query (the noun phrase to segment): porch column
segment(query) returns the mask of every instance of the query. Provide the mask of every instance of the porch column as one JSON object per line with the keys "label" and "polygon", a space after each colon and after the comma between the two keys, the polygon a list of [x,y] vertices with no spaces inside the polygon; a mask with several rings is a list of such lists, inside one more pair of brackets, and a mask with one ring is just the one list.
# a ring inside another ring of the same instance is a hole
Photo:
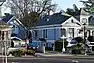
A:
{"label": "porch column", "polygon": [[76,28],[74,30],[75,35],[74,33],[74,37],[78,37],[79,35],[79,30],[80,29]]}
{"label": "porch column", "polygon": [[90,30],[90,34],[92,37],[92,30]]}
{"label": "porch column", "polygon": [[11,31],[9,29],[8,34],[8,43],[10,47],[11,45]]}
{"label": "porch column", "polygon": [[92,30],[92,36],[94,36],[94,30]]}

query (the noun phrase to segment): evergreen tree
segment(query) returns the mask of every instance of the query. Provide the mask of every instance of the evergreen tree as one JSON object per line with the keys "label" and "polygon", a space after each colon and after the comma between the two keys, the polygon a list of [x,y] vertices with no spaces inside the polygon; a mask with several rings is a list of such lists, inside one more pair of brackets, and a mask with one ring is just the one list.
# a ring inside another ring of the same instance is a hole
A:
{"label": "evergreen tree", "polygon": [[90,13],[93,13],[94,11],[94,0],[88,0],[86,1],[81,1],[84,5],[85,6],[85,10]]}
{"label": "evergreen tree", "polygon": [[72,8],[68,8],[66,9],[66,13],[68,13],[70,15],[74,16],[75,14],[79,9],[78,8],[74,3],[73,6],[73,10]]}

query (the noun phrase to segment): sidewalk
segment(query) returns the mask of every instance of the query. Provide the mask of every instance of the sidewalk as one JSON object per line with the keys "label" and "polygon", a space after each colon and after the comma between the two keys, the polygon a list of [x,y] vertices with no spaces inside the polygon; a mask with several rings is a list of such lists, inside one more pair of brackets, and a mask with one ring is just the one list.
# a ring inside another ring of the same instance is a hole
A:
{"label": "sidewalk", "polygon": [[45,53],[37,53],[34,55],[41,56],[47,57],[56,56],[74,56],[70,54],[69,54],[57,53],[58,54],[47,53],[49,54]]}
{"label": "sidewalk", "polygon": [[71,54],[67,54],[58,52],[47,52],[45,53],[36,53],[35,55],[38,57],[51,57],[55,58],[60,57],[73,59],[94,59],[94,56],[92,55],[93,56],[89,55],[85,55],[77,54],[79,55],[75,54],[76,55]]}
{"label": "sidewalk", "polygon": [[[50,51],[46,51],[46,53],[35,53],[35,56],[30,55],[26,55],[19,57],[22,58],[35,58],[33,57],[40,58],[38,57],[43,58],[41,57],[47,58],[45,57],[52,58],[62,58],[60,57],[65,58],[69,58],[73,59],[71,58],[76,59],[94,59],[94,56],[92,55],[83,55],[79,54],[81,55],[75,54],[76,55],[71,54],[67,54],[63,53]],[[17,58],[11,55],[8,55],[10,56],[6,56],[12,58]],[[0,55],[0,57],[6,57],[1,55]]]}
{"label": "sidewalk", "polygon": [[70,54],[66,54],[54,51],[46,51],[46,53],[36,53],[35,55],[47,57],[56,56],[74,56]]}
{"label": "sidewalk", "polygon": [[[34,57],[36,56],[30,55],[24,55],[20,57],[23,58],[29,58]],[[6,57],[12,58],[15,58],[15,56],[10,55]],[[1,55],[0,56],[1,57],[5,57],[7,56]]]}

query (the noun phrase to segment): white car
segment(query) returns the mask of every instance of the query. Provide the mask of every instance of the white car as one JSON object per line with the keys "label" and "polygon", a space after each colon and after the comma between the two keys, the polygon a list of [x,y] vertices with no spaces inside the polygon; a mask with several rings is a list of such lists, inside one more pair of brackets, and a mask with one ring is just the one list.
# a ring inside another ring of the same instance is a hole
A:
{"label": "white car", "polygon": [[11,41],[13,41],[14,45],[14,47],[24,46],[26,42],[21,39],[17,37],[11,37]]}

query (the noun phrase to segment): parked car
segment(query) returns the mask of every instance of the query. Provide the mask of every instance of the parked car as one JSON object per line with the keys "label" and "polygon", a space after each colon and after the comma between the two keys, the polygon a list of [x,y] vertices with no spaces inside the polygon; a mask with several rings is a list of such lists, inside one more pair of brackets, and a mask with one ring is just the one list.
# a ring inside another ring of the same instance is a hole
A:
{"label": "parked car", "polygon": [[28,49],[32,49],[36,52],[46,53],[45,52],[44,42],[39,41],[41,42],[35,41],[31,41],[33,42],[28,44]]}
{"label": "parked car", "polygon": [[38,42],[31,42],[33,43],[29,43],[27,48],[30,49],[31,49],[35,50],[39,47]]}
{"label": "parked car", "polygon": [[20,46],[24,47],[25,45],[25,41],[24,41],[21,39],[17,37],[11,37],[12,44],[13,42],[14,44],[13,43],[14,47],[22,47]]}

